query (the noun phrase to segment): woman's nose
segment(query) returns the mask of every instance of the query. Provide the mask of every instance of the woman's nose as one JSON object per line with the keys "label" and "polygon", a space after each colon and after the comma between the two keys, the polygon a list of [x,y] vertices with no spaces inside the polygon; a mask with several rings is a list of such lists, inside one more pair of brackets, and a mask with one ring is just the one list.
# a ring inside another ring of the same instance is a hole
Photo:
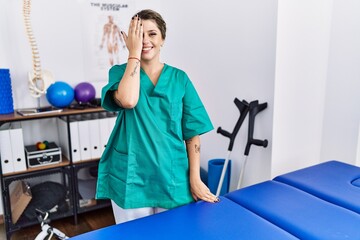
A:
{"label": "woman's nose", "polygon": [[143,34],[143,40],[144,44],[146,41],[147,43],[149,39],[148,36],[145,35],[147,34]]}

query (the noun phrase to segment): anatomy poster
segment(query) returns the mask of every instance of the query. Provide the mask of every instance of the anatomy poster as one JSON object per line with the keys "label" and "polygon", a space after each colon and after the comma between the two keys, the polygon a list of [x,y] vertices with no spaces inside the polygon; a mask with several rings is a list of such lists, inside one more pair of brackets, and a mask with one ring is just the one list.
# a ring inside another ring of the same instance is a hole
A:
{"label": "anatomy poster", "polygon": [[143,9],[152,9],[156,11],[160,11],[160,0],[154,0],[150,1],[146,0],[132,0],[116,1],[110,2],[106,0],[98,0],[90,1],[86,0],[81,3],[83,34],[84,71],[86,80],[90,82],[106,81],[108,77],[108,72],[112,65],[127,63],[128,51],[120,32],[123,31],[127,34],[131,18],[137,12]]}
{"label": "anatomy poster", "polygon": [[135,12],[136,14],[135,1],[128,1],[113,3],[102,1],[95,1],[97,2],[88,1],[84,2],[82,8],[83,34],[84,71],[87,81],[93,82],[106,80],[108,76],[108,71],[113,65],[125,63],[128,56],[128,52],[124,41],[120,32],[123,31],[127,33],[130,19]]}

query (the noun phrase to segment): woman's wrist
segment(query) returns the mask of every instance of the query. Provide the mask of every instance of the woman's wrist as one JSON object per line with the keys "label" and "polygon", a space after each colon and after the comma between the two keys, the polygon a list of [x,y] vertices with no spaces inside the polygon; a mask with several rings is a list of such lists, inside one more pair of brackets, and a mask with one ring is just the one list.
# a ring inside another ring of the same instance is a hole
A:
{"label": "woman's wrist", "polygon": [[189,171],[189,176],[190,180],[200,180],[201,179],[200,174],[200,170],[199,172],[195,171]]}
{"label": "woman's wrist", "polygon": [[139,62],[141,62],[140,58],[139,58],[135,56],[129,56],[128,58],[128,62],[130,60],[135,60]]}

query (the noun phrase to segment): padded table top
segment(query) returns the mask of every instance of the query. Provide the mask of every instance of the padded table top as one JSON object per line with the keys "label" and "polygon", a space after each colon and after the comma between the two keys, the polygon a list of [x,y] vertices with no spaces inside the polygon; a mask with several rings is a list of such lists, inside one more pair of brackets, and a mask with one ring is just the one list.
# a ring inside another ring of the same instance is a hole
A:
{"label": "padded table top", "polygon": [[303,191],[286,184],[274,181],[268,181],[238,190],[224,196],[236,202],[295,236],[301,239],[324,239],[328,240],[335,239],[360,239],[360,215],[342,207],[329,203]]}
{"label": "padded table top", "polygon": [[72,240],[117,239],[132,240],[136,239],[177,240],[191,239],[220,240],[238,239],[245,240],[267,240],[298,239],[290,234],[246,209],[226,198],[221,197],[221,202],[213,204],[200,201],[200,202],[190,204],[164,212],[147,217],[97,230],[71,238]]}
{"label": "padded table top", "polygon": [[327,201],[354,211],[360,214],[360,168],[358,167],[341,162],[335,161],[330,161],[278,176],[273,180],[282,182],[295,187]]}

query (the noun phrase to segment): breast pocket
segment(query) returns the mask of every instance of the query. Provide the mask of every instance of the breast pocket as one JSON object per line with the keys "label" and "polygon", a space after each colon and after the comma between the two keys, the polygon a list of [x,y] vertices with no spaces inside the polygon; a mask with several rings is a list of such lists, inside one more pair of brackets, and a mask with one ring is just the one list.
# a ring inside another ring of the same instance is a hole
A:
{"label": "breast pocket", "polygon": [[175,103],[171,103],[170,116],[170,128],[171,132],[175,134],[180,137],[182,137],[181,122],[183,110],[182,107],[183,107],[182,102],[173,102]]}

